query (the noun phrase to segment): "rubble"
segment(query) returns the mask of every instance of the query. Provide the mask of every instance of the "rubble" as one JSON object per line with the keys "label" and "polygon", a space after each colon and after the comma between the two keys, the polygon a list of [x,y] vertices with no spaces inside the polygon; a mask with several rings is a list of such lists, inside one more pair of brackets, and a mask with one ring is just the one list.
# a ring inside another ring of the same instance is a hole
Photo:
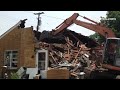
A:
{"label": "rubble", "polygon": [[[51,32],[47,31],[43,31],[41,34],[39,31],[37,35],[35,32],[35,36],[38,35],[37,38],[38,41],[35,46],[36,49],[44,49],[49,50],[49,68],[62,68],[66,67],[69,70],[70,74],[70,78],[79,79],[80,79],[81,76],[79,75],[83,75],[85,74],[80,74],[83,73],[87,74],[85,73],[89,72],[85,69],[88,68],[92,71],[96,68],[95,64],[96,56],[97,58],[96,54],[93,54],[94,49],[95,51],[94,47],[98,46],[98,43],[94,41],[88,37],[74,32],[75,31],[68,30],[64,30],[64,32],[61,32],[59,35],[55,36],[51,35]],[[92,59],[91,57],[92,55]],[[87,72],[85,72],[86,70]]]}
{"label": "rubble", "polygon": [[[40,77],[44,79],[48,78],[53,79],[51,78],[58,79],[70,79],[76,79],[93,78],[97,76],[99,77],[99,74],[101,74],[101,76],[105,73],[107,78],[109,72],[106,72],[106,68],[108,70],[115,70],[115,73],[120,70],[120,68],[115,66],[120,66],[118,65],[113,65],[113,62],[111,63],[107,62],[109,61],[108,55],[106,47],[105,48],[105,53],[103,53],[103,48],[104,46],[99,45],[97,42],[86,36],[84,36],[79,33],[77,33],[68,29],[67,28],[71,25],[75,23],[75,24],[86,28],[94,31],[99,34],[100,34],[106,38],[107,37],[106,42],[105,46],[110,46],[106,44],[113,39],[109,39],[108,37],[115,37],[114,33],[109,30],[109,29],[98,23],[88,18],[82,16],[83,18],[88,20],[94,23],[95,24],[85,22],[83,21],[77,20],[77,17],[80,16],[78,13],[74,13],[73,15],[62,22],[61,24],[51,31],[48,31],[44,30],[43,32],[39,32],[37,27],[37,31],[33,30],[33,26],[32,26],[28,28],[24,28],[25,26],[25,22],[27,19],[22,20],[15,25],[11,28],[5,33],[1,36],[1,46],[2,48],[0,49],[2,53],[1,60],[5,60],[5,64],[6,66],[1,67],[2,77],[8,79],[11,74],[12,79],[13,78],[19,78],[24,79],[28,78],[30,79],[34,78],[35,79],[39,79]],[[19,67],[19,70],[15,73],[10,73],[13,67],[16,71]],[[16,58],[13,58],[14,53],[13,55],[13,50],[18,50],[15,54],[16,56],[15,55]],[[116,60],[120,59],[115,57],[115,64],[117,64]],[[8,49],[14,49],[9,51],[11,52],[8,55]],[[112,38],[115,40],[120,40],[117,38]],[[103,73],[98,73],[97,75],[97,72],[103,72]],[[16,39],[14,40],[10,39],[12,38]],[[114,59],[110,58],[110,61]],[[102,58],[102,56],[104,57],[106,58]],[[2,37],[7,36],[4,38]],[[9,46],[4,46],[7,45]],[[19,54],[17,53],[20,52]],[[16,61],[19,60],[21,61]]]}

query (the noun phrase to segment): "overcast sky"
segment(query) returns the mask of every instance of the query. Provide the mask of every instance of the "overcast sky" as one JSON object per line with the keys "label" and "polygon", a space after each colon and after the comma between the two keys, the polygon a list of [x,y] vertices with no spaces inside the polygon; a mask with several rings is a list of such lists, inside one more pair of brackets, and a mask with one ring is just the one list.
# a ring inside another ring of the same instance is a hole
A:
{"label": "overcast sky", "polygon": [[[56,27],[66,19],[71,16],[71,15],[75,13],[79,13],[80,15],[85,16],[93,20],[99,22],[100,20],[101,15],[102,17],[106,17],[106,15],[107,11],[0,11],[0,35],[1,35],[10,28],[14,25],[21,20],[25,19],[27,18],[28,20],[26,22],[26,27],[28,27],[33,26],[35,30],[36,29],[37,23],[37,15],[35,15],[32,13],[44,12],[44,14],[41,14],[41,20],[42,22],[41,27],[39,31],[47,30],[50,31]],[[68,27],[68,29],[73,30],[78,33],[81,33],[83,35],[88,36],[95,33],[95,32],[92,31],[77,25],[73,24],[72,26]],[[88,22],[90,22],[86,20],[80,17],[79,17],[76,19]]]}

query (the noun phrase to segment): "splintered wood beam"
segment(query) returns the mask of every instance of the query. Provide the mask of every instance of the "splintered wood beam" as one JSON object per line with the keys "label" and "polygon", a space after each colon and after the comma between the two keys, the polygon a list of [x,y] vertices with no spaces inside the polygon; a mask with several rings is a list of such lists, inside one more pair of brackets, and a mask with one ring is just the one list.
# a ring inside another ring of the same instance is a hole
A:
{"label": "splintered wood beam", "polygon": [[51,52],[50,51],[50,55],[56,64],[57,64],[57,63]]}
{"label": "splintered wood beam", "polygon": [[74,38],[78,41],[80,41],[78,42],[82,44],[82,42],[74,35],[70,32],[67,33],[72,36],[74,37],[72,38]]}
{"label": "splintered wood beam", "polygon": [[74,58],[73,62],[74,64],[77,60],[77,58],[79,54],[82,49],[81,46],[76,56],[75,55],[75,60]]}
{"label": "splintered wood beam", "polygon": [[65,38],[65,39],[67,43],[68,44],[73,47],[74,47],[74,46],[71,40],[70,41],[68,37]]}

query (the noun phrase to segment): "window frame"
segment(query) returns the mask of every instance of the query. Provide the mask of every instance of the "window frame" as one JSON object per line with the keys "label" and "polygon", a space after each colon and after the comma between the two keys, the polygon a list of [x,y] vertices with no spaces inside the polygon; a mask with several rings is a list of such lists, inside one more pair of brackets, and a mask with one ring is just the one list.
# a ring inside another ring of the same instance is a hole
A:
{"label": "window frame", "polygon": [[[9,61],[10,65],[8,68],[9,69],[17,69],[18,68],[18,50],[5,50],[4,55],[4,65],[5,65],[7,61],[6,60],[6,54],[8,53],[5,53],[10,51],[10,63]],[[17,53],[17,57],[15,58],[13,56],[13,52],[16,51]],[[13,67],[12,64],[12,63],[16,63],[17,65],[17,67]],[[17,59],[16,61],[12,61],[12,59]]]}

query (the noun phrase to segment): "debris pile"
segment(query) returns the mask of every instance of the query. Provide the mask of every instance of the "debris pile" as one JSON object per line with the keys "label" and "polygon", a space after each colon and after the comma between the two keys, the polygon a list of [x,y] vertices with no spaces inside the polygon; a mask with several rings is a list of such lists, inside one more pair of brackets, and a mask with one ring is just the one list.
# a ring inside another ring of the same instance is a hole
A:
{"label": "debris pile", "polygon": [[[63,30],[65,31],[59,34],[60,35],[54,36],[50,35],[50,32],[46,31],[44,31],[40,34],[38,35],[41,35],[36,38],[39,39],[35,46],[36,49],[45,49],[49,51],[49,67],[52,68],[64,68],[62,67],[69,69],[71,78],[81,78],[80,76],[85,74],[84,71],[86,67],[89,67],[89,69],[95,69],[95,58],[93,57],[97,57],[95,53],[94,55],[92,48],[93,48],[99,44],[97,43],[91,39],[87,37],[82,35],[69,30]],[[41,38],[38,38],[39,37]]]}

